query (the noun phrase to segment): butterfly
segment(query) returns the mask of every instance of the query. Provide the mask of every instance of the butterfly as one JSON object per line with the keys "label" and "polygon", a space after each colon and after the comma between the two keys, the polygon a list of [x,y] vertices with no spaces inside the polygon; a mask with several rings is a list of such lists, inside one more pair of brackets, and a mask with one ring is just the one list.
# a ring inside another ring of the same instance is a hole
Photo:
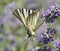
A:
{"label": "butterfly", "polygon": [[35,35],[35,28],[39,15],[40,10],[27,9],[19,8],[17,10],[16,8],[13,12],[14,15],[22,22],[24,26],[27,31],[28,37],[32,37],[30,36]]}

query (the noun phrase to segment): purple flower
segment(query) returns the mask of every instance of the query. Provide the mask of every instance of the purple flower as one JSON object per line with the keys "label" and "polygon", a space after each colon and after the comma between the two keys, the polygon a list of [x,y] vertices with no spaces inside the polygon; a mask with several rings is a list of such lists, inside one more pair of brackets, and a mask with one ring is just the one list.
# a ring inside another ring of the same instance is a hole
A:
{"label": "purple flower", "polygon": [[51,11],[54,10],[55,10],[55,5],[52,5],[49,7]]}
{"label": "purple flower", "polygon": [[60,48],[60,42],[56,42],[56,47],[59,48]]}
{"label": "purple flower", "polygon": [[55,40],[54,39],[53,37],[49,37],[49,41],[51,42]]}
{"label": "purple flower", "polygon": [[45,11],[41,12],[41,16],[44,17],[45,17],[46,24],[47,23],[53,23],[55,19],[57,19],[59,15],[60,17],[60,7],[55,4],[56,5],[52,5]]}
{"label": "purple flower", "polygon": [[49,44],[47,43],[54,41],[54,39],[52,35],[50,34],[46,34],[48,33],[41,35],[41,39],[40,37],[41,41],[45,44]]}
{"label": "purple flower", "polygon": [[60,12],[56,13],[60,16]]}
{"label": "purple flower", "polygon": [[55,29],[47,28],[47,34],[56,34],[56,30]]}
{"label": "purple flower", "polygon": [[14,2],[9,3],[11,4],[6,5],[5,10],[6,14],[12,13],[11,12],[15,9],[16,9],[16,3]]}
{"label": "purple flower", "polygon": [[53,29],[49,32],[52,34],[56,34],[56,30],[54,29]]}
{"label": "purple flower", "polygon": [[41,37],[41,41],[45,44],[48,44],[48,40],[47,37]]}
{"label": "purple flower", "polygon": [[45,33],[49,34],[51,30],[51,28],[47,28],[47,32]]}
{"label": "purple flower", "polygon": [[44,46],[43,51],[52,51],[52,48],[50,47]]}
{"label": "purple flower", "polygon": [[50,47],[45,46],[41,48],[36,51],[52,51],[52,48]]}
{"label": "purple flower", "polygon": [[52,5],[48,8],[53,9],[55,8],[55,5]]}
{"label": "purple flower", "polygon": [[52,23],[55,21],[53,19],[49,19],[49,22]]}
{"label": "purple flower", "polygon": [[45,11],[43,9],[42,12],[39,14],[43,17],[45,17]]}
{"label": "purple flower", "polygon": [[52,48],[50,47],[46,50],[48,51],[52,51]]}
{"label": "purple flower", "polygon": [[60,51],[60,42],[56,42],[55,45],[57,49],[57,51]]}
{"label": "purple flower", "polygon": [[47,17],[48,15],[48,14],[52,13],[51,12],[50,8],[49,10],[48,8],[45,13]]}
{"label": "purple flower", "polygon": [[41,39],[42,43],[47,44],[48,44],[49,40],[47,37],[41,37]]}
{"label": "purple flower", "polygon": [[8,9],[16,4],[14,3],[16,2],[13,2],[8,5],[5,7]]}

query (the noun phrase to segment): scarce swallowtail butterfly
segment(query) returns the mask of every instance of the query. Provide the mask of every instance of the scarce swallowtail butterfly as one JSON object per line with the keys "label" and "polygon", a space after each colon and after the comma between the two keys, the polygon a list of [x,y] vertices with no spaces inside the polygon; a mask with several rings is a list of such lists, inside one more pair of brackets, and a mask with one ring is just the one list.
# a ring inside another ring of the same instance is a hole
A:
{"label": "scarce swallowtail butterfly", "polygon": [[13,13],[23,24],[27,31],[28,37],[33,36],[31,35],[35,35],[35,27],[37,22],[37,18],[38,20],[40,10],[27,9],[19,8],[15,10],[14,9]]}

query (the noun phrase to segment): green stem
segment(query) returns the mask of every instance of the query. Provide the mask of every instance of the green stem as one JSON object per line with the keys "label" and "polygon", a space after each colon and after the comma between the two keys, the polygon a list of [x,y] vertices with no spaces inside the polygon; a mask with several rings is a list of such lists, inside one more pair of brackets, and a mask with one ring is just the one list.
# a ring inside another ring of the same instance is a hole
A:
{"label": "green stem", "polygon": [[33,46],[34,50],[35,51],[36,51],[36,43],[34,41],[35,36],[34,38],[33,35],[31,39],[33,43],[34,48]]}

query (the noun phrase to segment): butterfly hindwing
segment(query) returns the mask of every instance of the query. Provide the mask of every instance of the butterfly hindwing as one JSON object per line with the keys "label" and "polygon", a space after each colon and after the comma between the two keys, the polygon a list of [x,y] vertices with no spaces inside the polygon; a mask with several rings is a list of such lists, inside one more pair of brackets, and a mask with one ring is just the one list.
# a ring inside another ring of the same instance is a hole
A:
{"label": "butterfly hindwing", "polygon": [[28,25],[28,29],[30,32],[30,34],[35,35],[34,33],[37,20],[39,16],[39,11],[35,11],[37,10],[33,11],[32,12],[27,18],[26,21],[27,27]]}
{"label": "butterfly hindwing", "polygon": [[37,20],[39,16],[39,11],[34,11],[36,12],[32,11],[32,15],[31,13],[27,18],[26,21],[29,26],[31,26],[35,27],[36,25]]}

